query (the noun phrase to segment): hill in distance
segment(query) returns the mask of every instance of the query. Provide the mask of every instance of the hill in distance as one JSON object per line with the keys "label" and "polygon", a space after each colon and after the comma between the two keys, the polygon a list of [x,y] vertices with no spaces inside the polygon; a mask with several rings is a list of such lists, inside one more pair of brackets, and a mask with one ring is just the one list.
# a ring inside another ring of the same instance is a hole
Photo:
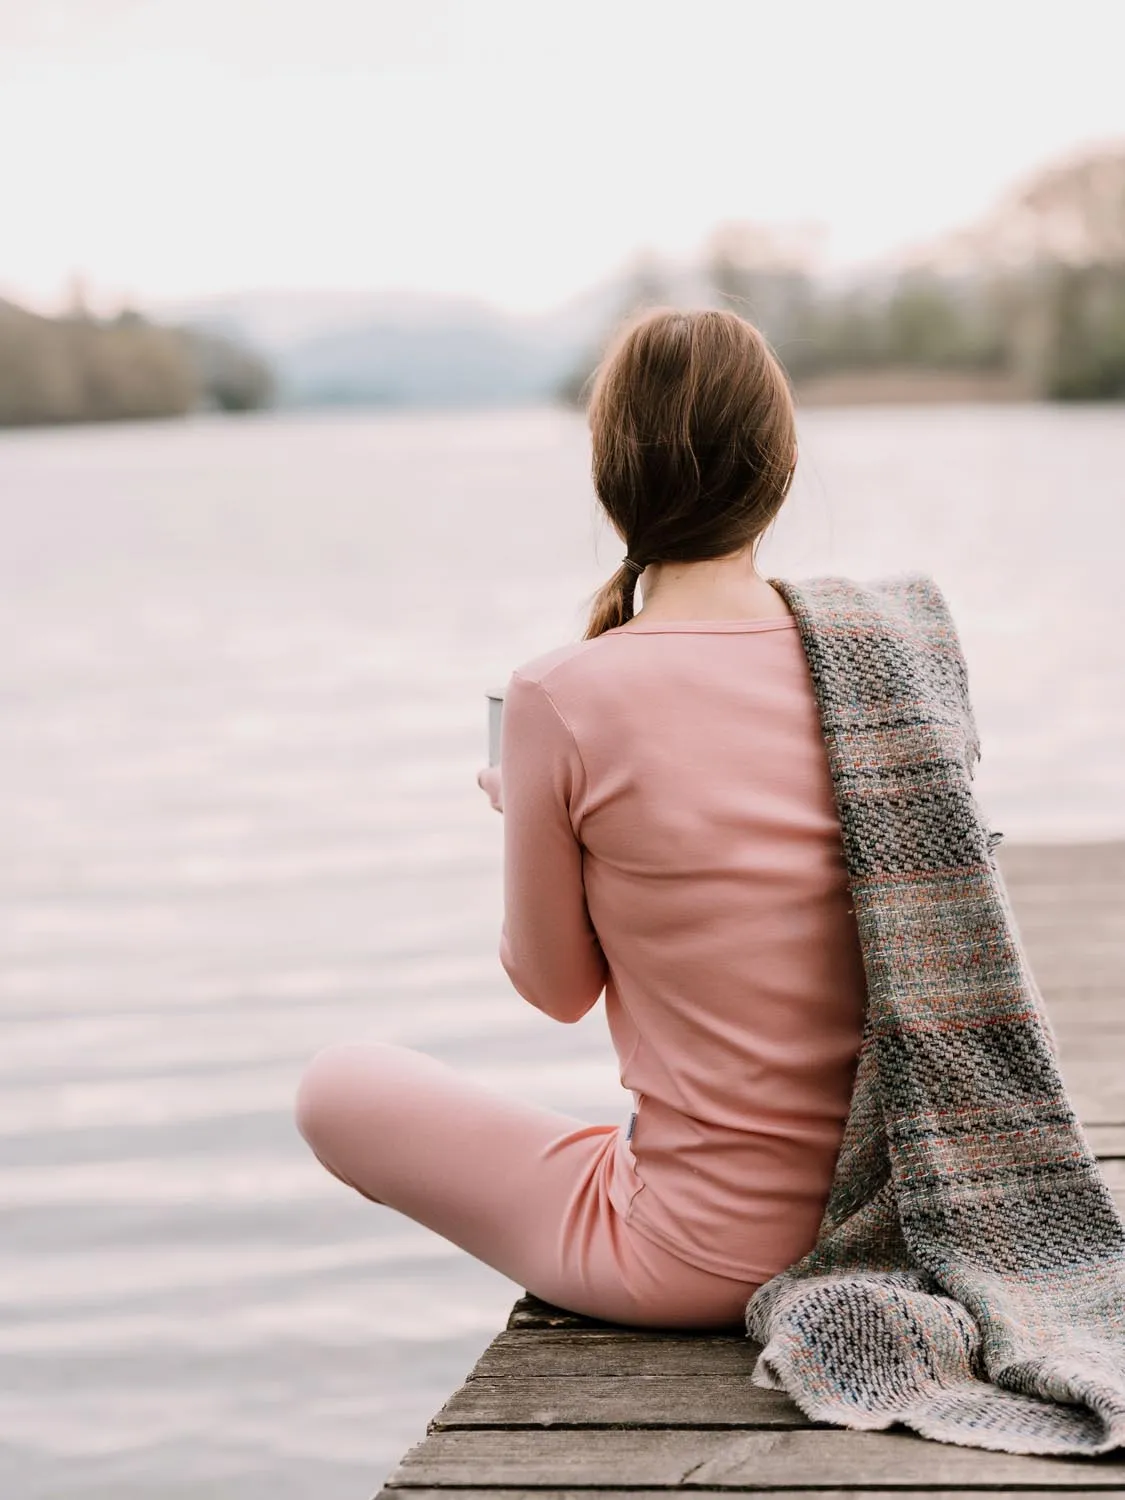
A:
{"label": "hill in distance", "polygon": [[[153,309],[162,319],[184,323],[243,344],[265,356],[274,368],[280,403],[291,406],[340,405],[469,407],[540,403],[557,399],[560,387],[594,365],[608,334],[638,294],[635,276],[628,270],[609,276],[545,312],[522,317],[478,299],[432,294],[404,288],[379,291],[255,291]],[[681,305],[708,305],[714,298],[698,267],[664,268],[662,299]]]}
{"label": "hill in distance", "polygon": [[549,402],[574,369],[590,362],[624,303],[626,287],[611,279],[544,313],[522,318],[475,299],[439,296],[405,289],[379,292],[252,292],[156,308],[162,320],[186,324],[246,345],[267,357],[275,372],[280,402],[287,406],[351,405],[463,407]]}

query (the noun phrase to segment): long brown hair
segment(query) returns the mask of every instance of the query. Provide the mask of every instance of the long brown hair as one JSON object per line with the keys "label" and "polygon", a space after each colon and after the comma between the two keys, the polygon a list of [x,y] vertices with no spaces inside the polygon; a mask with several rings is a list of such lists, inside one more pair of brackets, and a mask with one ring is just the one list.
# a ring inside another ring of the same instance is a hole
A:
{"label": "long brown hair", "polygon": [[[587,414],[592,436],[592,478],[598,499],[626,544],[626,555],[639,564],[698,561],[729,555],[760,537],[780,509],[792,482],[796,449],[796,424],[791,392],[784,371],[760,331],[728,309],[681,310],[657,306],[632,315],[616,332],[592,378]],[[632,619],[636,572],[622,565],[594,596],[585,640]]]}

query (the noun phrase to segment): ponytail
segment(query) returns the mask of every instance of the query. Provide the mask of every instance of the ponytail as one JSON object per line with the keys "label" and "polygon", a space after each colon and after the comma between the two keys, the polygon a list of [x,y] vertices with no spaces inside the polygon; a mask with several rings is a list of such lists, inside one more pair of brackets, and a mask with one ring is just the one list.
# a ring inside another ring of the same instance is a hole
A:
{"label": "ponytail", "polygon": [[795,410],[786,374],[762,334],[751,324],[727,309],[681,310],[660,306],[633,315],[614,333],[597,369],[588,405],[593,490],[615,533],[640,559],[627,558],[591,601],[587,641],[632,619],[636,577],[643,564],[684,564],[729,556],[761,538],[789,493],[797,449]]}
{"label": "ponytail", "polygon": [[587,629],[584,639],[592,639],[607,631],[625,623],[633,618],[635,587],[640,571],[635,564],[630,565],[623,561],[614,574],[593,596]]}

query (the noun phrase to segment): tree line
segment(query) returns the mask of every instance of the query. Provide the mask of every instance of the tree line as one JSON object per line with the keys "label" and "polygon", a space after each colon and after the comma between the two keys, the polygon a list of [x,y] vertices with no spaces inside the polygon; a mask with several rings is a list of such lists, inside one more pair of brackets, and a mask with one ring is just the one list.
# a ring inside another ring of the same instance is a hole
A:
{"label": "tree line", "polygon": [[171,417],[202,409],[253,410],[270,404],[275,389],[270,368],[254,354],[213,334],[159,325],[130,310],[108,319],[94,317],[82,308],[57,318],[42,317],[10,302],[0,301],[0,426]]}
{"label": "tree line", "polygon": [[[712,305],[731,307],[764,329],[798,389],[824,378],[929,371],[952,377],[994,379],[998,389],[1033,400],[1125,399],[1125,146],[1089,151],[1044,170],[1010,190],[982,222],[948,236],[893,272],[832,283],[814,270],[810,240],[768,226],[744,222],[719,225],[704,245],[696,272]],[[678,301],[674,283],[651,254],[641,254],[620,310],[623,315],[641,306]],[[595,349],[559,392],[565,399],[581,403],[600,352]]]}

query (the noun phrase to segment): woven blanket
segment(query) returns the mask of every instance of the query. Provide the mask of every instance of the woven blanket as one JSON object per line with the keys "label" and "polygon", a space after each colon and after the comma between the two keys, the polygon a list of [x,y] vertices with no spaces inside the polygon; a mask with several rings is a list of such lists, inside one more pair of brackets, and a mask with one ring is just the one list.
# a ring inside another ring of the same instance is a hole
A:
{"label": "woven blanket", "polygon": [[759,1288],[746,1307],[746,1331],[763,1346],[752,1375],[755,1385],[784,1390],[812,1418],[861,1430],[901,1423],[936,1441],[1017,1453],[1095,1455],[1125,1445],[1125,1228],[1063,1084],[1055,1038],[1033,977],[972,783],[980,748],[962,650],[947,602],[928,574],[906,573],[864,582],[838,577],[772,581],[796,617],[819,704],[867,980],[867,1007],[850,1110],[817,1241],[809,1254]]}

